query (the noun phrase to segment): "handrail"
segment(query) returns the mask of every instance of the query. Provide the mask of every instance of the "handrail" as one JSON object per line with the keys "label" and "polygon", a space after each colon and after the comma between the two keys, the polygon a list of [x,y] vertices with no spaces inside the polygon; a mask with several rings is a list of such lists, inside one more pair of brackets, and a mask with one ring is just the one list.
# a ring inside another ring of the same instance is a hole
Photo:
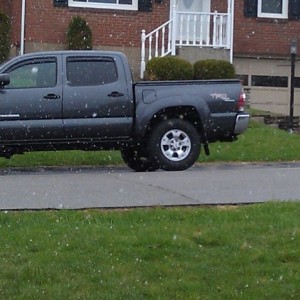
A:
{"label": "handrail", "polygon": [[150,37],[148,36],[152,35],[161,29],[165,27],[171,23],[172,23],[173,20],[171,19],[169,20],[152,31],[145,36],[145,38]]}
{"label": "handrail", "polygon": [[[141,48],[141,66],[140,77],[143,78],[145,69],[146,61],[146,48],[148,52],[148,57],[147,61],[153,58],[153,51],[154,53],[154,57],[165,56],[171,53],[171,35],[168,33],[172,32],[172,28],[173,20],[171,19],[154,30],[147,34],[146,34],[145,30],[142,30],[142,34],[141,39],[142,43]],[[155,39],[155,45],[154,50],[152,47],[153,36]],[[148,39],[148,47],[146,47],[146,43]]]}

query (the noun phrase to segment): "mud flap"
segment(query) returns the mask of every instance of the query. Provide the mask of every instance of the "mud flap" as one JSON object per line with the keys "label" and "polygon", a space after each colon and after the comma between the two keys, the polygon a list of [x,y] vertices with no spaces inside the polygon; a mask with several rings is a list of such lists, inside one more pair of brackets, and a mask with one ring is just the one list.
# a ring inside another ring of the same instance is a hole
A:
{"label": "mud flap", "polygon": [[203,144],[203,145],[205,152],[205,153],[208,157],[210,154],[209,146],[207,141],[206,140]]}
{"label": "mud flap", "polygon": [[202,124],[202,128],[203,136],[202,135],[203,144],[202,142],[204,149],[205,153],[208,157],[210,154],[209,145],[207,137],[206,131],[203,126]]}

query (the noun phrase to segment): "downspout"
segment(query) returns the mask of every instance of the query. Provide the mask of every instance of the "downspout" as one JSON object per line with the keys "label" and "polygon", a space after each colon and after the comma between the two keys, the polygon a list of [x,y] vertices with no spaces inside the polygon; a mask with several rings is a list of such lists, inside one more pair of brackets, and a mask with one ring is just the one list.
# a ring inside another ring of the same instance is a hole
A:
{"label": "downspout", "polygon": [[231,19],[231,30],[230,37],[231,35],[230,40],[230,62],[233,63],[233,49],[234,33],[234,0],[229,0],[230,2]]}
{"label": "downspout", "polygon": [[26,4],[26,0],[22,0],[22,4],[21,19],[21,32],[20,49],[20,55],[22,55],[24,54],[24,50],[25,34],[25,20]]}

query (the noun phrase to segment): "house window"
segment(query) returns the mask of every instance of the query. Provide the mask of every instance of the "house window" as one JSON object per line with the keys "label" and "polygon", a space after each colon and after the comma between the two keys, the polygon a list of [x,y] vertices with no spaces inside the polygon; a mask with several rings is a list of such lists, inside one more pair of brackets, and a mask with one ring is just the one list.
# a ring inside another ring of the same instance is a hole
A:
{"label": "house window", "polygon": [[244,16],[258,18],[256,17],[262,18],[289,19],[296,20],[300,20],[300,0],[244,0]]}
{"label": "house window", "polygon": [[137,10],[138,8],[138,0],[69,0],[69,6],[76,7],[83,7],[100,8],[111,9],[132,10]]}
{"label": "house window", "polygon": [[288,0],[258,0],[258,17],[265,18],[288,18]]}
{"label": "house window", "polygon": [[271,87],[284,87],[284,88],[288,87],[288,77],[284,76],[266,76],[256,75],[252,75],[251,80],[251,86]]}
{"label": "house window", "polygon": [[295,77],[294,81],[295,79],[294,83],[296,88],[300,88],[300,77]]}

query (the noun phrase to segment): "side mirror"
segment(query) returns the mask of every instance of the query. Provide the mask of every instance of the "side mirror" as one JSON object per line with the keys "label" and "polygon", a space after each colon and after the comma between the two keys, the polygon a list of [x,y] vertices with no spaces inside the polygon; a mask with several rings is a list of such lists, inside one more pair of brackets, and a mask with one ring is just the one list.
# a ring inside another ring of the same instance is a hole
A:
{"label": "side mirror", "polygon": [[0,74],[0,88],[3,88],[4,86],[9,84],[10,82],[10,78],[9,74]]}

